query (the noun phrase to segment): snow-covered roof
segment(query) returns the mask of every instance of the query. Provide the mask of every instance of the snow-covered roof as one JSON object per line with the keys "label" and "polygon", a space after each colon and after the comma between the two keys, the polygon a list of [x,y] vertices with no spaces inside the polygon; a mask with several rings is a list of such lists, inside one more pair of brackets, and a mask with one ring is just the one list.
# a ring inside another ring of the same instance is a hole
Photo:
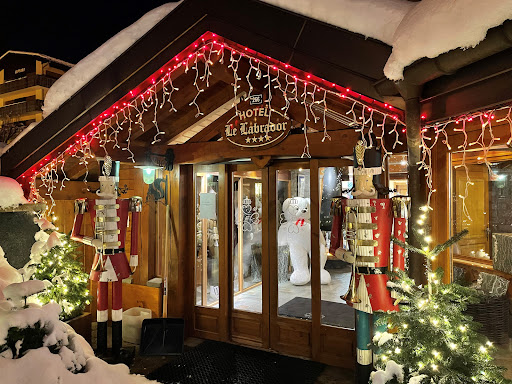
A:
{"label": "snow-covered roof", "polygon": [[48,91],[44,101],[43,112],[43,117],[47,116],[55,110],[105,68],[130,47],[160,21],[179,5],[182,1],[174,3],[168,3],[154,9],[146,14],[137,21],[114,36],[79,62],[56,81]]}
{"label": "snow-covered roof", "polygon": [[[0,157],[5,153],[8,151],[19,141],[28,133],[35,127],[40,123],[38,122],[33,122],[30,124],[21,131],[9,144],[0,146]],[[3,144],[5,143],[0,143]]]}
{"label": "snow-covered roof", "polygon": [[[266,3],[321,21],[383,42],[392,46],[395,31],[404,17],[417,4],[404,0],[260,0]],[[335,42],[333,42],[333,48],[336,49]]]}
{"label": "snow-covered roof", "polygon": [[[483,40],[488,29],[501,24],[506,20],[512,18],[512,0],[423,0],[419,2],[412,2],[405,0],[261,0],[264,2],[381,41],[393,47],[393,51],[384,69],[385,76],[392,80],[402,80],[404,68],[422,57],[435,57],[445,52],[458,48],[473,47]],[[60,78],[49,90],[44,102],[43,117],[48,116],[124,52],[181,3],[177,2],[163,5],[149,12],[136,22],[120,32],[82,60]],[[344,49],[336,46],[333,41],[333,49]]]}
{"label": "snow-covered roof", "polygon": [[385,76],[391,80],[402,80],[404,68],[421,58],[433,58],[454,49],[474,47],[485,38],[488,29],[498,26],[508,19],[512,19],[512,0],[423,0],[419,2],[412,2],[404,0],[262,0],[262,1],[330,24],[369,37],[379,40],[393,47],[392,53],[388,60],[384,69]]}
{"label": "snow-covered roof", "polygon": [[74,64],[67,62],[63,60],[54,58],[50,56],[38,53],[24,51],[20,51],[10,50],[1,55],[0,58],[1,61],[6,55],[10,54],[25,55],[30,56],[34,56],[39,57],[45,60],[57,63],[71,68],[75,65]]}
{"label": "snow-covered roof", "polygon": [[384,69],[385,76],[392,80],[402,80],[404,68],[423,57],[434,58],[445,52],[459,48],[468,48],[473,47],[484,40],[489,29],[501,25],[505,21],[512,18],[512,0],[422,0],[414,5],[409,12],[405,15],[395,31],[391,45],[393,49]]}

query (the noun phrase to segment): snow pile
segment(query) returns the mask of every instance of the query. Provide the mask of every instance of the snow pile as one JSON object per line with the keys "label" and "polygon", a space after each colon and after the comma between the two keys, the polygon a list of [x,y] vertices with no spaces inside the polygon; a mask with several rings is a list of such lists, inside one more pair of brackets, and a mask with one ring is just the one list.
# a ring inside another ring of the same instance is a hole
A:
{"label": "snow pile", "polygon": [[335,26],[379,40],[388,44],[392,45],[394,33],[400,23],[406,14],[414,7],[415,3],[402,0],[339,0],[335,1],[329,0],[262,0],[265,2],[311,18],[319,20]]}
{"label": "snow pile", "polygon": [[0,245],[0,300],[4,299],[4,296],[2,292],[4,288],[13,283],[17,283],[22,281],[22,278],[20,274],[15,268],[10,265],[5,257],[5,254],[3,250]]}
{"label": "snow pile", "polygon": [[55,110],[78,91],[98,74],[131,46],[182,2],[164,4],[147,13],[137,21],[114,36],[90,54],[83,59],[56,81],[49,90],[44,101],[43,112],[43,117],[46,117]]}
{"label": "snow pile", "polygon": [[44,218],[35,218],[34,221],[34,223],[39,225],[40,229],[44,231],[49,229],[53,230],[56,228],[51,222]]}
{"label": "snow pile", "polygon": [[[32,295],[42,292],[46,289],[47,284],[45,282],[38,280],[31,280],[17,283],[13,283],[9,285],[3,289],[3,294],[6,300],[10,300],[14,302],[19,301]],[[59,312],[60,314],[60,307]]]}
{"label": "snow pile", "polygon": [[408,384],[421,384],[421,383],[424,379],[428,378],[428,376],[423,374],[415,376],[414,376],[410,378]]}
{"label": "snow pile", "polygon": [[385,76],[392,80],[400,80],[403,76],[403,69],[408,65],[423,57],[433,58],[445,52],[458,48],[465,48],[474,47],[485,38],[488,29],[501,25],[506,19],[512,19],[512,0],[423,0],[415,5],[405,16],[397,28],[392,41],[393,50],[384,69]]}
{"label": "snow pile", "polygon": [[[7,342],[8,332],[10,328],[33,328],[36,323],[40,323],[41,328],[45,328],[46,334],[43,339],[43,346],[47,347],[55,345],[59,343],[63,343],[63,340],[67,338],[67,330],[65,324],[59,321],[59,315],[61,311],[60,306],[55,303],[50,303],[43,306],[32,304],[27,308],[16,310],[12,307],[11,310],[0,310],[0,347]],[[11,286],[6,287],[10,288]]]}
{"label": "snow pile", "polygon": [[[60,308],[58,304],[52,303],[41,306],[34,304],[22,309],[15,309],[8,301],[0,301],[0,370],[2,377],[2,382],[10,383],[67,384],[118,384],[143,384],[156,383],[138,375],[131,375],[127,366],[122,364],[110,365],[95,357],[92,349],[89,344],[68,325],[59,320]],[[17,296],[28,293],[19,291],[20,285],[6,287],[14,291],[18,290]],[[44,335],[34,331],[38,329],[44,330]],[[17,332],[9,332],[10,329],[17,329]]]}
{"label": "snow pile", "polygon": [[378,343],[378,346],[381,346],[390,340],[392,340],[394,336],[392,336],[394,335],[387,332],[379,333],[379,332],[374,335],[373,340],[374,343]]}
{"label": "snow pile", "polygon": [[[64,244],[62,239],[65,235],[59,232],[54,231],[49,235],[42,229],[34,234],[35,241],[31,248],[31,252],[29,264],[39,264],[41,261],[41,256],[46,252],[57,246],[63,246]],[[46,219],[42,221],[38,220],[37,223],[39,224],[40,228],[44,228],[48,227]]]}
{"label": "snow pile", "polygon": [[154,381],[149,381],[141,375],[129,375],[129,368],[125,365],[120,364],[116,365],[110,365],[95,357],[92,357],[86,360],[84,372],[75,374],[67,370],[59,354],[52,354],[48,348],[38,348],[40,349],[31,350],[20,359],[4,359],[0,358],[0,364],[2,379],[7,383],[14,383],[61,384],[141,384],[157,383]]}
{"label": "snow pile", "polygon": [[399,383],[403,383],[404,379],[403,366],[398,364],[390,359],[386,365],[385,371],[379,370],[371,373],[371,380],[372,384],[384,384],[391,380],[395,378]]}
{"label": "snow pile", "polygon": [[0,209],[10,208],[19,206],[20,204],[24,204],[28,203],[24,196],[23,190],[18,182],[14,179],[4,176],[0,176]]}

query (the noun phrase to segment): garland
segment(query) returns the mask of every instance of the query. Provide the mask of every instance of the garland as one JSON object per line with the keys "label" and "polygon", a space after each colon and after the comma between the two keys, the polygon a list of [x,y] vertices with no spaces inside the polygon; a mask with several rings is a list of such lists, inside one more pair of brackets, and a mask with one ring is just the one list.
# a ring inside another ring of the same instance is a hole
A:
{"label": "garland", "polygon": [[[430,204],[431,196],[436,191],[433,187],[432,160],[432,151],[436,144],[440,141],[445,145],[448,151],[453,150],[448,139],[448,129],[453,129],[453,131],[462,133],[465,141],[455,149],[462,151],[462,163],[454,168],[464,168],[466,175],[466,180],[464,194],[459,194],[462,204],[462,210],[464,217],[471,220],[466,204],[466,200],[469,195],[469,187],[473,185],[466,162],[466,152],[477,149],[483,152],[480,159],[487,166],[490,176],[494,175],[487,155],[494,145],[503,138],[494,136],[493,127],[494,122],[498,123],[506,121],[509,125],[510,135],[505,145],[510,146],[512,142],[512,105],[508,105],[489,110],[485,110],[463,115],[440,122],[424,126],[421,131],[421,143],[422,157],[418,165],[420,170],[424,170],[428,192],[427,207],[431,210]],[[469,142],[466,127],[467,124],[474,121],[479,122],[481,126],[481,131],[478,137],[475,141]],[[496,113],[504,114],[504,118],[496,119]]]}
{"label": "garland", "polygon": [[[271,117],[272,111],[271,104],[273,90],[277,90],[277,95],[282,97],[285,104],[280,113],[286,116],[292,101],[304,107],[305,117],[303,125],[305,144],[302,157],[311,157],[309,151],[308,124],[322,120],[324,135],[322,141],[331,140],[327,130],[327,117],[336,118],[346,124],[355,126],[355,131],[370,136],[370,141],[365,143],[367,147],[380,146],[384,152],[382,165],[398,144],[402,144],[399,136],[400,132],[405,132],[405,125],[401,120],[396,109],[390,105],[381,103],[297,69],[212,34],[207,33],[197,42],[172,60],[151,77],[148,86],[142,84],[84,128],[64,150],[48,157],[39,164],[39,169],[32,169],[20,177],[24,179],[28,176],[31,197],[35,200],[41,200],[35,180],[39,178],[51,203],[49,208],[50,214],[55,204],[52,194],[56,188],[62,189],[69,180],[64,169],[67,157],[76,157],[86,170],[84,182],[87,181],[89,161],[94,155],[90,144],[96,139],[107,156],[109,147],[118,148],[127,153],[127,159],[135,163],[135,156],[131,149],[131,138],[134,130],[145,130],[143,118],[148,112],[154,116],[152,122],[157,130],[151,145],[158,143],[165,134],[158,126],[158,111],[165,107],[171,112],[178,112],[173,102],[179,89],[173,83],[173,75],[179,70],[196,71],[193,84],[197,91],[195,98],[188,104],[197,108],[196,119],[204,115],[196,99],[210,86],[211,66],[216,59],[222,64],[227,61],[233,73],[233,91],[235,100],[239,92],[240,83],[244,78],[249,87],[249,98],[254,88],[251,79],[252,74],[258,79],[266,79],[265,90]],[[347,100],[352,106],[345,116],[337,113],[337,118],[327,107],[327,95]],[[387,133],[395,139],[391,148],[385,148],[384,126],[388,122],[392,123],[392,129]],[[249,66],[247,73],[240,73],[239,65],[242,58],[248,60]],[[122,142],[117,138],[122,131],[127,131],[127,139]],[[371,134],[375,134],[377,142],[374,143]],[[235,102],[235,116],[239,115]],[[199,63],[203,64],[205,68],[200,68]]]}

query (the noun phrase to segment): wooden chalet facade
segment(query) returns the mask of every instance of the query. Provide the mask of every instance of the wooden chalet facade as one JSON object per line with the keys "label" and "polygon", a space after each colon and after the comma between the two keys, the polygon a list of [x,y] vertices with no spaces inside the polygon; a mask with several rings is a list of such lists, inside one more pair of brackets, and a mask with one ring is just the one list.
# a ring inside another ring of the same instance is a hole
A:
{"label": "wooden chalet facade", "polygon": [[[184,317],[187,335],[232,342],[312,359],[334,365],[353,367],[355,363],[355,332],[352,326],[330,324],[322,315],[330,294],[320,282],[320,239],[322,235],[322,199],[327,172],[336,169],[341,181],[350,181],[351,154],[360,134],[346,116],[358,115],[371,119],[373,109],[389,120],[375,120],[375,136],[391,137],[398,120],[408,125],[395,131],[398,143],[391,152],[409,155],[408,178],[413,210],[426,202],[425,179],[415,164],[421,157],[419,145],[421,127],[462,114],[506,104],[512,100],[512,30],[510,20],[490,31],[486,40],[473,49],[452,51],[433,59],[423,59],[405,69],[405,81],[394,83],[384,78],[383,69],[392,47],[378,41],[254,0],[223,1],[186,0],[8,151],[0,159],[0,174],[17,179],[28,188],[28,179],[56,159],[63,159],[55,173],[66,171],[66,189],[56,188],[52,194],[62,230],[72,229],[74,198],[91,196],[97,186],[98,164],[91,158],[86,169],[77,151],[65,151],[91,134],[141,94],[147,104],[136,125],[117,131],[108,153],[115,160],[121,160],[120,187],[124,197],[141,196],[146,200],[149,190],[158,186],[166,196],[157,201],[151,199],[143,206],[138,268],[126,288],[123,307],[143,306],[152,309],[155,316]],[[302,293],[309,301],[308,317],[282,316],[280,298],[288,294],[280,286],[281,252],[277,236],[283,199],[298,196],[311,199],[311,282]],[[432,224],[433,241],[443,242],[454,229],[451,215],[453,166],[458,161],[457,148],[464,143],[463,134],[449,126],[447,133],[453,152],[440,144],[432,149]],[[172,148],[174,169],[158,171],[159,184],[145,185],[141,173],[127,157],[130,151],[137,165],[143,165],[147,157],[160,158]],[[493,272],[492,261],[444,253],[435,263],[444,268],[449,281],[454,262]],[[247,208],[257,215],[250,225],[259,225],[260,242],[244,249],[241,210]],[[243,252],[258,253],[258,278],[246,286]],[[234,108],[252,115],[245,135],[235,144],[230,136],[233,126],[243,133]],[[201,194],[213,194],[215,210],[202,218],[198,212]],[[257,309],[237,305],[239,296],[251,290],[257,293]],[[493,126],[495,136],[506,142],[511,130],[507,119]],[[263,109],[271,97],[274,111],[286,111],[289,119],[271,120]],[[286,88],[284,98],[279,87],[295,76],[303,81],[299,91]],[[101,139],[90,142],[91,155],[105,157]],[[468,135],[477,141],[482,126],[476,121],[466,126]],[[160,276],[168,290],[146,286],[147,281]],[[271,125],[280,138],[269,145],[264,144]],[[93,255],[90,248],[84,249],[86,270],[91,266]],[[406,179],[404,166],[399,172],[386,168],[384,180],[389,183],[389,173],[398,172]],[[36,181],[42,197],[48,192],[48,184]],[[168,83],[158,80],[172,72],[173,93]],[[208,59],[188,62],[187,58],[205,57],[215,51]],[[410,265],[421,277],[421,263]],[[257,76],[258,61],[267,65]],[[501,156],[509,156],[508,148],[501,148]],[[164,104],[172,92],[172,106]],[[226,53],[219,55],[219,44]],[[129,151],[122,145],[129,140]],[[301,104],[300,97],[311,98]]]}

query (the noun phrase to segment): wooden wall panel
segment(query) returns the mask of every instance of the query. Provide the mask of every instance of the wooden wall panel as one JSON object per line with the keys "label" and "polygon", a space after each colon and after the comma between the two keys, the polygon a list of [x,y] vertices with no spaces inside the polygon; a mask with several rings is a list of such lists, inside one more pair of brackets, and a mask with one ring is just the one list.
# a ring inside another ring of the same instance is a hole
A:
{"label": "wooden wall panel", "polygon": [[[130,284],[123,284],[123,311],[135,307],[139,307],[151,309],[153,318],[162,317],[162,288],[150,287],[142,285]],[[90,281],[90,290],[92,295],[96,298],[97,282]],[[91,303],[91,310],[93,321],[96,321],[96,302],[94,299]],[[112,301],[111,288],[109,283],[109,320],[111,315]]]}
{"label": "wooden wall panel", "polygon": [[220,327],[219,311],[217,309],[202,307],[195,307],[195,313],[193,323],[193,332],[196,337],[204,338],[214,340],[220,340],[221,338],[219,327]]}
{"label": "wooden wall panel", "polygon": [[[431,205],[433,210],[430,214],[432,226],[432,232],[433,244],[437,244],[445,242],[450,237],[450,207],[451,201],[450,197],[449,160],[450,155],[442,145],[436,145],[433,150],[432,161],[432,166],[434,170],[433,175],[433,187],[436,191],[432,196]],[[443,252],[434,260],[432,265],[434,270],[440,267],[444,269],[444,282],[447,283],[451,281],[452,268],[450,251],[448,250]]]}
{"label": "wooden wall panel", "polygon": [[262,314],[239,311],[233,311],[231,317],[231,339],[236,342],[240,343],[253,345],[261,347],[263,343],[264,334],[263,333],[264,323]]}
{"label": "wooden wall panel", "polygon": [[271,334],[277,338],[270,341],[275,345],[278,352],[288,355],[305,357],[310,358],[312,357],[311,322],[295,319],[278,318],[271,326],[276,331]]}
{"label": "wooden wall panel", "polygon": [[319,342],[320,346],[319,355],[317,360],[326,364],[344,367],[351,369],[355,368],[356,358],[356,334],[354,330],[348,330],[332,327],[321,326],[319,334]]}

